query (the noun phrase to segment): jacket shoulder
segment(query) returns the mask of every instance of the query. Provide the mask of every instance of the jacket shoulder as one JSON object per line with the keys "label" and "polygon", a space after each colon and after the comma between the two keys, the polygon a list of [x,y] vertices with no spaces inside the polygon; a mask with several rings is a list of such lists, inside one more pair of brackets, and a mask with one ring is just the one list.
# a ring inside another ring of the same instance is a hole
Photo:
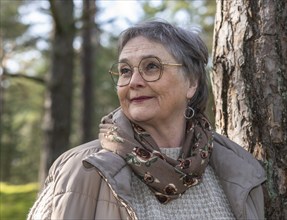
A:
{"label": "jacket shoulder", "polygon": [[81,164],[81,161],[87,157],[91,154],[98,152],[101,148],[100,141],[97,139],[90,142],[80,145],[69,150],[60,155],[54,162],[51,167],[49,171],[50,174],[55,173],[55,171],[64,165],[69,161],[69,163],[77,163]]}
{"label": "jacket shoulder", "polygon": [[53,184],[53,190],[52,219],[91,219],[94,217],[96,204],[96,200],[99,194],[102,179],[100,175],[93,170],[85,168],[82,163],[83,160],[90,155],[97,152],[101,149],[99,141],[95,139],[95,141],[90,142],[71,149],[64,153],[55,161],[50,170],[47,184]]}
{"label": "jacket shoulder", "polygon": [[247,184],[254,184],[263,182],[266,178],[265,175],[265,171],[257,159],[250,153],[242,147],[226,137],[215,132],[214,136],[213,149],[210,160],[210,163],[219,177],[223,180],[232,182],[236,182],[243,187]]}
{"label": "jacket shoulder", "polygon": [[215,133],[214,136],[214,150],[215,152],[219,151],[225,153],[227,154],[225,155],[231,155],[240,159],[255,167],[262,175],[264,172],[264,171],[261,165],[257,159],[249,152],[239,145],[225,136],[221,135],[222,134]]}

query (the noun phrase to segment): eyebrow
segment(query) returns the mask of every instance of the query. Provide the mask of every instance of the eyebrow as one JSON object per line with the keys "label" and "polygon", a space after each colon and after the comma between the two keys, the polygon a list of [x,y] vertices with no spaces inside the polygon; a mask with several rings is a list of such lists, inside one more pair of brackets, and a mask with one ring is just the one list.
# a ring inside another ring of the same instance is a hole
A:
{"label": "eyebrow", "polygon": [[[141,57],[140,56],[140,60],[141,60],[145,58],[149,58],[154,57],[159,58],[157,56],[153,55],[145,55]],[[121,59],[117,62],[123,62],[128,63],[129,59],[125,58]]]}

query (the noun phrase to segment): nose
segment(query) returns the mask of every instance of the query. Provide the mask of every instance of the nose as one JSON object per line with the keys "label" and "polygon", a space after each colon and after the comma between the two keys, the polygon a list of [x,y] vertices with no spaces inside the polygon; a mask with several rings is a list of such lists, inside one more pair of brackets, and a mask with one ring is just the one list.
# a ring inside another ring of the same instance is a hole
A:
{"label": "nose", "polygon": [[139,68],[138,67],[134,67],[134,69],[132,70],[134,70],[131,78],[129,86],[132,87],[140,87],[144,86],[146,82],[145,81],[142,77],[139,71]]}

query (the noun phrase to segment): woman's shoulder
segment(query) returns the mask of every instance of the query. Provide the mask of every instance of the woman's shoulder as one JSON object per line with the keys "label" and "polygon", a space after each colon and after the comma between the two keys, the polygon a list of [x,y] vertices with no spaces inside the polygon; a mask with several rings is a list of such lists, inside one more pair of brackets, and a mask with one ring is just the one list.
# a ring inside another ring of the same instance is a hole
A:
{"label": "woman's shoulder", "polygon": [[231,153],[231,152],[239,157],[240,157],[245,160],[249,160],[252,161],[256,160],[253,155],[246,150],[241,146],[228,138],[226,136],[219,134],[215,132],[214,135],[214,150],[220,150],[224,152],[228,152]]}
{"label": "woman's shoulder", "polygon": [[63,168],[68,166],[72,170],[74,166],[78,165],[82,165],[82,161],[87,157],[92,154],[97,152],[102,148],[98,139],[92,141],[78,146],[70,149],[59,156],[54,162],[50,169],[49,173],[51,174],[56,173],[56,171]]}
{"label": "woman's shoulder", "polygon": [[98,139],[91,141],[80,145],[70,149],[62,154],[63,155],[60,155],[58,159],[64,160],[62,159],[72,156],[79,155],[86,156],[92,153],[99,151],[100,148],[101,150],[101,146],[100,143]]}
{"label": "woman's shoulder", "polygon": [[38,198],[30,212],[28,219],[43,219],[47,212],[49,216],[46,218],[53,219],[81,219],[79,218],[91,219],[94,214],[94,202],[98,196],[100,190],[102,178],[92,170],[85,169],[81,162],[87,157],[99,151],[101,147],[98,139],[70,149],[57,158],[50,169],[44,188]]}
{"label": "woman's shoulder", "polygon": [[241,166],[244,165],[251,167],[256,170],[258,176],[262,177],[266,174],[262,166],[258,160],[249,152],[239,145],[225,136],[221,135],[217,133],[214,133],[214,139],[213,150],[211,160],[215,163],[218,161],[222,161],[219,163],[223,163],[226,165],[231,166],[235,165],[234,166],[236,169]]}

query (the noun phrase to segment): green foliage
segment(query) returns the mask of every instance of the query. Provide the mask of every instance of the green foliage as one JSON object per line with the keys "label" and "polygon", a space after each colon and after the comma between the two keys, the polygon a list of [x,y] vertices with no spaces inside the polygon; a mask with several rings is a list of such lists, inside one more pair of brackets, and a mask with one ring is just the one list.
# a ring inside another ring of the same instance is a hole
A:
{"label": "green foliage", "polygon": [[190,26],[199,27],[202,31],[202,36],[207,45],[210,52],[211,52],[214,25],[214,21],[216,6],[216,1],[205,0],[195,1],[186,0],[170,1],[165,0],[157,1],[149,1],[145,0],[140,2],[145,13],[143,19],[157,18],[161,18],[173,23],[180,25],[186,28]]}
{"label": "green foliage", "polygon": [[[151,4],[151,1],[145,0],[146,1],[141,1],[142,6],[145,13],[144,16],[145,18],[149,18],[154,17],[157,13],[162,12],[167,9],[167,3],[166,1],[158,1],[158,4],[157,5]],[[160,5],[159,3],[160,2]]]}
{"label": "green foliage", "polygon": [[96,53],[97,60],[96,63],[96,84],[97,90],[95,90],[96,104],[96,109],[95,109],[97,116],[97,123],[96,128],[98,128],[98,125],[102,116],[119,106],[118,97],[117,99],[116,89],[108,72],[109,69],[112,64],[117,61],[116,53],[115,49],[100,47]]}
{"label": "green foliage", "polygon": [[1,160],[1,180],[16,184],[34,181],[38,179],[38,172],[40,149],[42,140],[41,123],[43,112],[43,99],[45,86],[22,77],[14,77],[18,74],[34,77],[42,77],[47,71],[47,62],[45,59],[46,53],[38,51],[35,47],[35,42],[31,36],[24,39],[30,25],[22,23],[20,11],[27,2],[22,0],[11,2],[5,0],[1,2],[1,40],[3,44],[2,63],[1,69],[3,76],[0,72],[1,82],[0,84],[1,88],[1,124],[0,129],[1,140],[0,144]]}
{"label": "green foliage", "polygon": [[22,0],[13,1],[13,3],[10,2],[12,1],[5,0],[1,0],[0,14],[1,26],[1,34],[3,38],[8,39],[12,39],[17,37],[21,34],[27,29],[28,25],[26,25],[20,22],[19,21],[20,16],[18,11],[19,7],[23,4]]}
{"label": "green foliage", "polygon": [[[111,65],[116,59],[116,53],[115,46],[105,47],[100,45],[94,48],[94,60],[95,60],[93,69],[94,69],[93,75],[94,85],[95,86],[94,93],[93,107],[94,117],[93,123],[94,131],[93,131],[95,139],[98,138],[98,126],[102,117],[120,105],[117,98],[116,90],[113,84],[110,76],[108,72]],[[74,101],[73,105],[75,110],[73,113],[73,122],[71,140],[71,147],[81,144],[81,139],[80,135],[81,123],[79,123],[81,119],[82,99],[81,88],[81,84],[82,80],[81,75],[80,65],[78,62],[76,65],[76,70],[74,88]],[[77,54],[78,58],[81,54]],[[76,57],[77,62],[80,61]]]}
{"label": "green foliage", "polygon": [[34,183],[22,185],[11,185],[1,182],[0,185],[0,219],[3,220],[17,220],[26,219],[29,211],[35,201],[37,195],[38,189],[38,184]]}
{"label": "green foliage", "polygon": [[[23,183],[37,180],[40,149],[42,136],[41,131],[41,124],[43,100],[43,91],[44,89],[42,85],[38,85],[33,82],[21,79],[5,79],[4,83],[8,84],[3,93],[3,113],[1,117],[1,143],[0,147],[1,153],[1,179],[7,181],[14,183]],[[27,168],[29,168],[29,172],[26,172]]]}

